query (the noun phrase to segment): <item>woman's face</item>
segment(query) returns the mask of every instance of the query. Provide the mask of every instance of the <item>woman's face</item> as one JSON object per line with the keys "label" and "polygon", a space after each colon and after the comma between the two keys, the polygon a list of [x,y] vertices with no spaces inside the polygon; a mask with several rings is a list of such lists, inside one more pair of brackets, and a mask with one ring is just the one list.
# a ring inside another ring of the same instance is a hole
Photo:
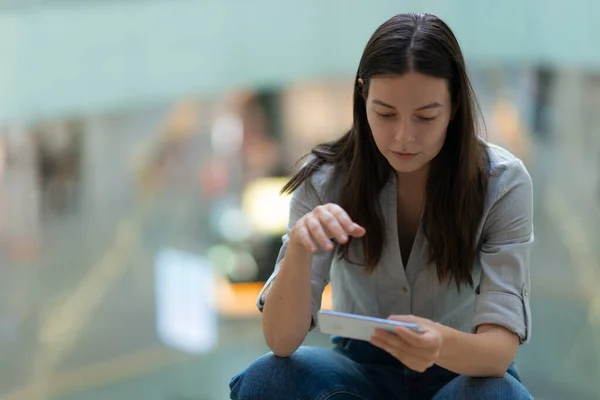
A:
{"label": "woman's face", "polygon": [[368,95],[366,101],[367,118],[376,144],[381,153],[398,173],[407,173],[419,170],[428,164],[441,150],[445,141],[447,128],[452,115],[451,98],[446,80],[413,72],[409,72],[404,74],[384,77],[374,77],[370,79]]}

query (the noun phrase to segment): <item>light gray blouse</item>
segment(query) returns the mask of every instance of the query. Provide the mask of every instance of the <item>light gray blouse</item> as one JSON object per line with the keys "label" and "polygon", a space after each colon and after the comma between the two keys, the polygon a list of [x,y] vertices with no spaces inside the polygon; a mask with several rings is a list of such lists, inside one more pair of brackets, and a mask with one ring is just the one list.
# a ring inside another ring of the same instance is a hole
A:
{"label": "light gray blouse", "polygon": [[[418,229],[413,247],[405,269],[400,255],[397,226],[397,187],[395,174],[381,191],[380,199],[383,215],[387,215],[385,227],[386,243],[376,270],[372,274],[366,273],[363,267],[335,256],[336,252],[320,251],[314,255],[311,268],[312,296],[312,329],[314,328],[324,288],[331,281],[333,309],[337,311],[384,318],[394,314],[411,314],[429,319],[465,332],[474,332],[480,324],[495,324],[505,327],[519,336],[522,344],[528,342],[531,335],[531,319],[529,302],[530,280],[530,252],[534,240],[533,225],[533,195],[531,178],[522,162],[508,151],[492,144],[488,144],[491,168],[483,216],[478,232],[478,252],[472,274],[474,286],[462,285],[459,292],[454,283],[439,283],[435,267],[428,262],[428,244],[421,225]],[[319,205],[337,201],[327,188],[332,174],[332,167],[325,165],[310,178],[315,190],[308,189],[305,183],[294,192],[291,199],[288,232],[301,217]],[[274,271],[259,295],[257,306],[261,311],[270,286],[277,275],[288,246],[288,236],[286,233]],[[357,240],[349,248],[350,261],[362,259],[362,242]]]}

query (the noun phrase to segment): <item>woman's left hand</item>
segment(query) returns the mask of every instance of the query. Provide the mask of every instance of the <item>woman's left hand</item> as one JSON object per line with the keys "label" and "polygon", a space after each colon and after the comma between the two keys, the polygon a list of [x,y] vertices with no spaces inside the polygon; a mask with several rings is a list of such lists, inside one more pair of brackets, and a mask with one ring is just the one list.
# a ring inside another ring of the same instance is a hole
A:
{"label": "woman's left hand", "polygon": [[433,365],[438,359],[443,343],[443,337],[437,324],[430,320],[410,315],[392,315],[387,319],[418,324],[424,329],[424,333],[416,333],[404,327],[399,327],[395,328],[396,334],[380,329],[376,329],[376,333],[371,339],[372,344],[386,351],[400,361],[407,367],[418,372],[423,372]]}

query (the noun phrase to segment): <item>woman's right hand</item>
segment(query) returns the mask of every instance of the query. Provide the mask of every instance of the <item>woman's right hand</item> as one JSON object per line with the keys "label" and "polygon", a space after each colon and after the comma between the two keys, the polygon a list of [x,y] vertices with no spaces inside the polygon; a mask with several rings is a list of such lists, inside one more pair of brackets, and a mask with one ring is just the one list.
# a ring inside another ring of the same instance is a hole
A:
{"label": "woman's right hand", "polygon": [[338,243],[343,244],[347,243],[350,236],[357,237],[361,237],[366,233],[365,229],[352,221],[344,209],[336,204],[332,203],[318,206],[298,220],[290,232],[290,239],[300,245],[300,246],[313,254],[317,252],[319,247],[328,252],[333,250],[334,246],[331,239],[336,239]]}

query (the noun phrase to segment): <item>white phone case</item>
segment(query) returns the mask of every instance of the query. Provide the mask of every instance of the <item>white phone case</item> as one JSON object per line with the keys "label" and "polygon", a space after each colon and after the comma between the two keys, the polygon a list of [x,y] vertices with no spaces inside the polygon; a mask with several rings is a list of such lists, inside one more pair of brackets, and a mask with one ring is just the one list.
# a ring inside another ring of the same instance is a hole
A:
{"label": "white phone case", "polygon": [[394,327],[402,326],[420,334],[424,332],[423,328],[416,324],[370,317],[327,310],[321,310],[318,314],[318,326],[320,331],[324,333],[358,340],[369,341],[371,337],[375,334],[375,329],[380,328],[394,333]]}

